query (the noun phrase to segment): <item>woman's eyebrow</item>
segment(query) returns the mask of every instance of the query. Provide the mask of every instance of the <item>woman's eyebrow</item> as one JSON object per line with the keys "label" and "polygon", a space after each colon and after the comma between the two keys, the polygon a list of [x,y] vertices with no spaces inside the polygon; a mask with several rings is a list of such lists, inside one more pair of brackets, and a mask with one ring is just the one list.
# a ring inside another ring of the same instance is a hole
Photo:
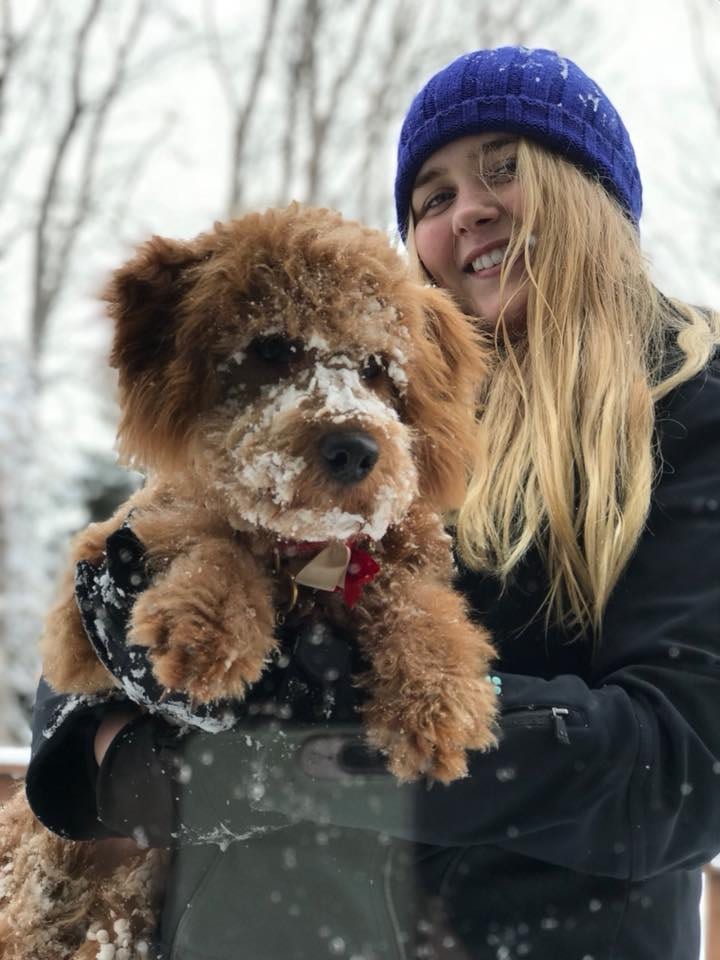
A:
{"label": "woman's eyebrow", "polygon": [[511,136],[506,137],[501,137],[494,140],[485,142],[478,147],[474,149],[467,155],[467,159],[473,161],[479,160],[480,158],[484,159],[487,155],[509,146],[517,144],[517,137]]}
{"label": "woman's eyebrow", "polygon": [[447,168],[439,167],[431,167],[420,173],[420,174],[417,178],[413,187],[413,193],[425,185],[432,180],[447,173]]}
{"label": "woman's eyebrow", "polygon": [[507,136],[505,137],[501,137],[482,145],[482,151],[483,153],[497,150],[509,145],[516,145],[518,137],[514,136]]}
{"label": "woman's eyebrow", "polygon": [[[504,137],[499,137],[493,140],[485,142],[475,148],[467,155],[467,159],[474,162],[480,158],[506,147],[517,143],[517,137],[513,136],[506,136]],[[421,172],[417,178],[413,187],[413,192],[423,187],[430,181],[447,173],[447,168],[443,167],[430,167]]]}

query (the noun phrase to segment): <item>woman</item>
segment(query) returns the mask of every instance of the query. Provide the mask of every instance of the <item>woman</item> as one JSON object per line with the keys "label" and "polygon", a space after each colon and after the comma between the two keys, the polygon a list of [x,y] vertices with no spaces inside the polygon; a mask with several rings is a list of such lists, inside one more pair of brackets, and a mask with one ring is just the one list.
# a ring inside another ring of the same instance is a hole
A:
{"label": "woman", "polygon": [[[437,957],[506,960],[528,956],[566,960],[690,960],[698,958],[700,868],[720,847],[720,375],[718,317],[664,297],[651,285],[637,239],[642,190],[628,133],[604,93],[572,62],[548,51],[509,47],[462,56],[431,79],[411,104],[401,135],[396,184],[397,219],[413,265],[431,282],[448,289],[494,342],[497,360],[480,399],[479,425],[485,449],[456,522],[461,587],[499,646],[496,683],[502,687],[501,745],[495,753],[473,757],[469,778],[446,787],[402,786],[372,773],[335,782],[284,769],[277,785],[231,794],[227,771],[246,768],[254,755],[241,734],[171,736],[156,719],[100,716],[92,703],[73,710],[47,695],[39,699],[37,719],[59,717],[32,763],[27,787],[37,813],[58,830],[68,830],[55,787],[62,742],[94,736],[100,763],[97,799],[87,799],[73,836],[131,832],[131,825],[149,824],[150,840],[167,840],[175,816],[189,832],[221,826],[232,835],[264,829],[261,840],[235,840],[221,856],[206,846],[180,847],[160,937],[172,958],[230,958],[242,944],[251,956]],[[202,794],[178,777],[168,789],[167,764],[197,766],[212,749]],[[237,877],[256,913],[238,913]]]}

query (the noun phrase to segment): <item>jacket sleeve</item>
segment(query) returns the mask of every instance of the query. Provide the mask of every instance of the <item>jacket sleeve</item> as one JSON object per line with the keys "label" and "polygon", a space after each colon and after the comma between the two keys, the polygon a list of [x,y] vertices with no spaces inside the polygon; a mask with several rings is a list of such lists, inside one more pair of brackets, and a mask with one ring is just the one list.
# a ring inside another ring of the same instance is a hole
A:
{"label": "jacket sleeve", "polygon": [[265,794],[261,802],[267,808],[290,809],[304,793],[306,809],[335,824],[380,830],[433,845],[493,844],[581,872],[636,879],[707,862],[720,847],[720,373],[716,363],[674,392],[660,415],[663,469],[645,532],[609,604],[590,682],[570,673],[550,679],[502,673],[502,741],[497,752],[472,757],[470,776],[447,787],[397,786],[388,778],[331,783],[308,777]]}
{"label": "jacket sleeve", "polygon": [[[257,781],[258,741],[250,734],[251,726],[236,730],[211,733],[179,727],[156,715],[145,714],[130,723],[113,739],[101,764],[97,781],[97,815],[112,835],[131,836],[142,846],[171,847],[211,843],[226,844],[233,840],[244,840],[287,824],[289,819],[284,815],[250,808],[248,800]],[[276,727],[264,725],[266,730],[262,736],[270,742],[275,739]],[[282,736],[279,743],[281,756],[285,753]]]}
{"label": "jacket sleeve", "polygon": [[[256,822],[248,811],[285,817],[378,831],[437,845],[493,844],[577,871],[639,880],[671,869],[693,867],[710,859],[720,846],[720,627],[720,374],[716,365],[675,392],[661,414],[663,474],[656,491],[647,528],[609,604],[592,675],[586,680],[572,673],[549,678],[502,673],[502,742],[497,752],[472,756],[470,776],[449,786],[398,785],[386,774],[346,766],[340,778],[304,763],[308,740],[323,734],[316,727],[257,736],[250,729],[211,734],[199,732],[162,743],[158,759],[158,775],[174,785],[175,841],[241,837]],[[126,832],[133,816],[121,811],[119,823],[108,808],[106,819],[117,832]],[[123,735],[108,756],[107,778],[123,756]],[[152,782],[140,778],[132,791],[142,807],[142,796],[153,796]]]}
{"label": "jacket sleeve", "polygon": [[55,692],[45,680],[40,678],[33,709],[31,758],[26,775],[26,793],[30,807],[43,825],[59,835],[76,840],[101,839],[114,835],[98,820],[95,799],[95,783],[98,769],[94,756],[94,738],[102,716],[109,711],[127,706],[128,702],[121,696],[100,697],[96,696],[66,695]]}

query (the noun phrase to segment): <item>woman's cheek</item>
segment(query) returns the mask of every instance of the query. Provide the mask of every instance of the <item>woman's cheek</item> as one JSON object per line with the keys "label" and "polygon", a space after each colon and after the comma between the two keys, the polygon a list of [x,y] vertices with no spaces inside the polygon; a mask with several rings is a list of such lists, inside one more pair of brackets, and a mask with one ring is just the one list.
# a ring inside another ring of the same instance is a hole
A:
{"label": "woman's cheek", "polygon": [[453,251],[451,234],[443,225],[440,218],[430,220],[426,219],[421,220],[415,231],[415,245],[418,256],[423,265],[434,281],[441,286],[446,286],[448,278],[448,266],[452,258]]}

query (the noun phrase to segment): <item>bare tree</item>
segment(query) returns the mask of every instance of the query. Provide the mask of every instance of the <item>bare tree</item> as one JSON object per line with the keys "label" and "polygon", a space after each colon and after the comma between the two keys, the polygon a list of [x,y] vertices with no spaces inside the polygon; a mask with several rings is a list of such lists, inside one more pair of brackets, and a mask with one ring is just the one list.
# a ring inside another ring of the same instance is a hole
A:
{"label": "bare tree", "polygon": [[[51,464],[41,456],[51,444],[38,416],[40,394],[58,396],[48,363],[71,321],[65,298],[83,268],[85,278],[92,267],[84,257],[96,244],[114,251],[123,220],[146,219],[136,200],[139,181],[153,165],[175,160],[186,144],[166,136],[186,105],[175,87],[159,97],[163,69],[189,54],[202,83],[213,70],[222,87],[227,111],[210,134],[220,142],[227,134],[230,181],[212,213],[235,213],[247,207],[293,199],[333,206],[383,228],[391,221],[392,154],[403,111],[425,78],[464,49],[510,42],[533,42],[536,25],[564,21],[582,0],[481,2],[469,8],[459,0],[257,0],[250,30],[247,5],[214,4],[181,7],[170,0],[135,0],[121,5],[108,0],[0,0],[0,257],[6,254],[26,290],[20,309],[28,346],[0,341],[0,647],[0,733],[18,738],[17,716],[31,684],[26,654],[34,649],[52,558],[47,535],[37,529],[38,502],[43,503],[43,521],[64,511],[47,507]],[[127,118],[147,87],[154,91],[154,110],[142,114],[143,123],[130,125]],[[63,507],[81,502],[80,483],[76,476],[62,488]],[[71,357],[64,381],[87,379],[80,357]],[[66,536],[65,518],[55,530],[53,547]],[[54,457],[66,453],[58,443]]]}
{"label": "bare tree", "polygon": [[[377,0],[365,0],[348,37],[347,49],[344,57],[338,59],[336,69],[327,83],[328,93],[323,104],[319,88],[315,52],[315,31],[309,37],[309,49],[311,54],[308,61],[308,72],[306,88],[311,137],[307,171],[306,200],[310,203],[317,203],[319,198],[320,180],[329,138],[330,125],[344,107],[345,96],[360,64],[378,6]],[[308,0],[310,6],[319,5],[319,0]],[[309,18],[312,23],[317,18],[313,10]]]}
{"label": "bare tree", "polygon": [[547,28],[550,23],[568,11],[567,0],[548,0],[535,4],[529,4],[524,0],[507,0],[501,5],[493,5],[493,11],[490,16],[486,7],[480,5],[475,13],[475,39],[477,47],[490,47],[505,44],[530,44],[540,27]]}
{"label": "bare tree", "polygon": [[0,56],[2,56],[2,62],[0,66],[0,127],[1,129],[4,112],[6,87],[8,76],[11,71],[16,54],[18,41],[14,30],[10,0],[3,0],[0,9]]}
{"label": "bare tree", "polygon": [[[34,261],[32,287],[31,340],[33,356],[39,356],[49,317],[61,289],[78,236],[90,210],[101,139],[112,107],[121,92],[126,75],[128,57],[136,41],[147,11],[147,0],[138,0],[131,20],[116,49],[112,68],[104,88],[93,102],[83,89],[90,35],[102,11],[105,0],[91,0],[76,34],[72,58],[73,68],[70,83],[70,101],[66,116],[53,147],[34,229]],[[80,176],[74,184],[69,214],[63,220],[59,215],[62,198],[62,170],[71,149],[81,137],[83,157]],[[87,113],[91,114],[89,124],[81,123]]]}
{"label": "bare tree", "polygon": [[[243,201],[247,205],[270,202],[282,204],[293,198],[316,204],[330,204],[379,226],[390,220],[391,152],[402,111],[424,78],[465,48],[532,41],[535,30],[568,17],[569,6],[576,17],[579,11],[562,0],[540,0],[531,6],[518,0],[501,5],[481,3],[468,15],[467,5],[454,0],[443,5],[441,17],[435,0],[362,0],[285,0],[281,9],[266,0],[264,28],[254,52],[239,31],[223,31],[222,56],[219,43],[220,27],[213,21],[210,33],[213,62],[223,75],[223,83],[235,122],[242,135],[242,150],[235,139],[230,160],[232,184],[244,184]],[[272,19],[272,29],[284,38],[281,43],[267,26]],[[266,90],[274,91],[273,99],[262,99]],[[263,85],[257,82],[261,66]],[[237,94],[239,82],[246,94]]]}
{"label": "bare tree", "polygon": [[388,129],[397,110],[399,93],[408,87],[408,64],[404,57],[412,38],[412,6],[405,0],[399,0],[395,4],[389,24],[385,45],[378,58],[377,77],[369,89],[362,127],[365,135],[358,153],[359,169],[357,178],[358,190],[358,206],[362,216],[377,221],[381,215],[378,209],[373,210],[374,194],[373,185],[378,176],[377,161]]}
{"label": "bare tree", "polygon": [[[27,109],[19,130],[8,136],[7,129],[8,114],[14,90],[22,84],[21,63],[24,51],[38,31],[44,20],[49,19],[53,0],[38,0],[23,28],[17,26],[15,16],[16,12],[12,0],[3,0],[0,9],[0,131],[3,136],[3,148],[0,152],[0,214],[4,212],[12,193],[15,179],[31,147],[40,104],[48,99],[49,84],[36,84],[35,96],[29,96],[26,100]],[[30,226],[30,219],[26,214],[16,218],[0,231],[0,261],[14,243]]]}
{"label": "bare tree", "polygon": [[0,7],[0,81],[0,130],[4,118],[6,103],[7,88],[15,67],[19,55],[28,38],[32,36],[40,20],[47,14],[50,4],[49,0],[41,0],[36,4],[26,25],[20,30],[15,24],[15,11],[11,0],[2,0]]}
{"label": "bare tree", "polygon": [[206,0],[204,8],[208,42],[212,62],[216,70],[231,113],[232,133],[230,189],[226,208],[231,215],[241,209],[243,197],[243,162],[251,121],[257,105],[260,88],[266,74],[271,48],[277,37],[276,27],[281,0],[267,0],[264,22],[258,46],[252,61],[252,66],[244,94],[238,93],[234,73],[227,63],[211,0]]}
{"label": "bare tree", "polygon": [[[31,699],[37,667],[37,637],[57,558],[57,531],[40,528],[54,520],[56,513],[83,516],[79,505],[83,494],[77,475],[74,489],[63,490],[61,503],[50,504],[47,451],[61,451],[43,431],[40,402],[58,385],[47,374],[50,329],[61,297],[73,275],[75,255],[85,229],[97,225],[101,203],[109,195],[102,170],[111,168],[118,183],[126,167],[136,179],[149,154],[147,138],[138,151],[126,150],[123,159],[109,159],[106,141],[114,108],[142,77],[133,72],[131,61],[150,8],[148,0],[137,0],[120,12],[109,0],[84,0],[72,17],[53,0],[38,0],[31,8],[0,0],[0,121],[3,137],[0,153],[0,206],[4,219],[0,243],[29,285],[25,298],[7,290],[4,297],[22,305],[25,328],[16,339],[5,339],[6,329],[0,330],[0,659],[0,737],[20,741],[26,733],[24,712]],[[105,56],[96,56],[101,45]]]}
{"label": "bare tree", "polygon": [[32,466],[34,447],[33,425],[34,385],[25,350],[0,341],[0,743],[20,743],[27,738],[27,712],[34,691],[36,663],[36,644],[39,622],[37,607],[37,592],[46,593],[47,585],[39,544],[34,527],[34,512],[38,507],[38,477]]}

